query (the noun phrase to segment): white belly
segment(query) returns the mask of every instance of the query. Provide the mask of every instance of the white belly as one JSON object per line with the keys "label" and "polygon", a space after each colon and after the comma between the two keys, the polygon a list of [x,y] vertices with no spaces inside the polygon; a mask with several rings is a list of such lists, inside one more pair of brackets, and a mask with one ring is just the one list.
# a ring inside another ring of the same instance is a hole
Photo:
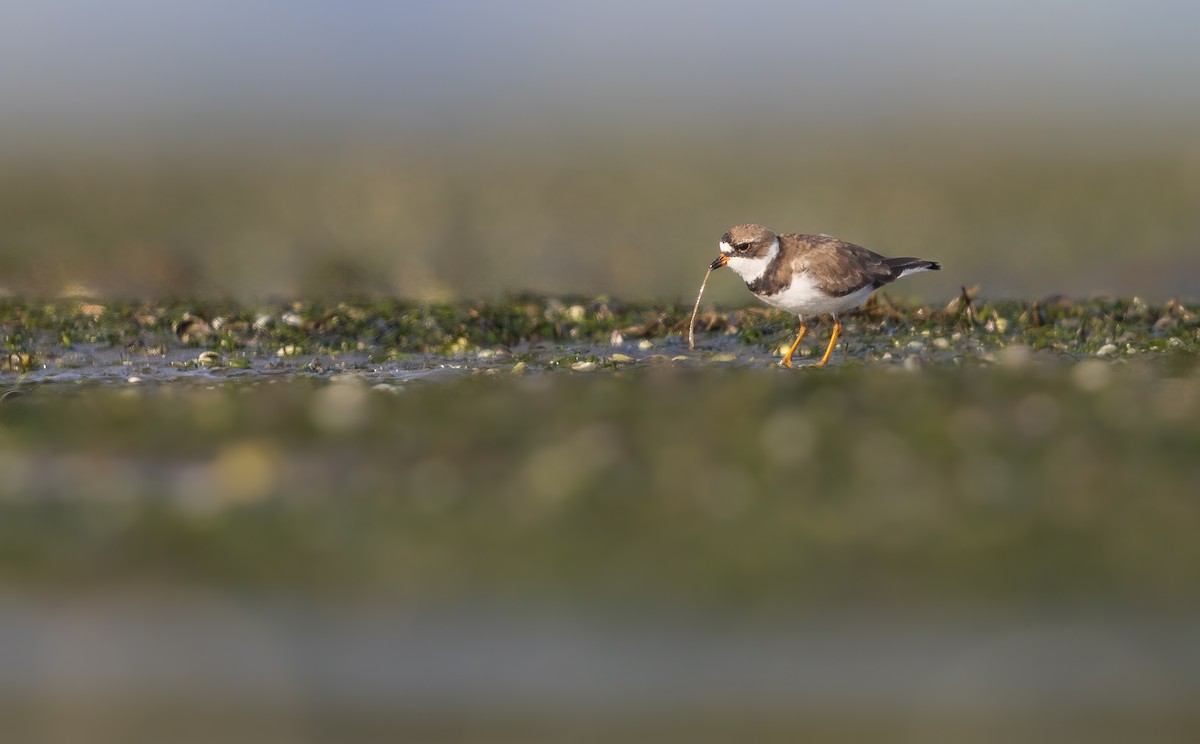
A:
{"label": "white belly", "polygon": [[839,297],[831,297],[821,293],[813,280],[808,274],[803,273],[795,276],[789,286],[773,296],[759,296],[763,301],[772,306],[800,316],[814,316],[844,312],[860,306],[868,299],[874,288],[870,285],[849,294]]}

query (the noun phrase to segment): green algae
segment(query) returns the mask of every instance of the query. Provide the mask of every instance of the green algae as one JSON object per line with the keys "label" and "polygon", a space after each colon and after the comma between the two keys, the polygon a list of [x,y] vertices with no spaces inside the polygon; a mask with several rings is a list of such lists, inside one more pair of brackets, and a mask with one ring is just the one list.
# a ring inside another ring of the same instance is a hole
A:
{"label": "green algae", "polygon": [[[42,302],[0,299],[0,327],[13,371],[31,371],[41,363],[79,367],[67,353],[80,346],[109,348],[148,361],[171,350],[192,349],[232,353],[242,367],[253,358],[360,355],[373,360],[476,356],[483,351],[526,356],[518,361],[542,361],[548,368],[583,361],[603,363],[614,353],[629,354],[641,341],[660,349],[675,346],[686,335],[687,311],[681,304],[623,303],[604,298],[556,298],[518,296],[495,302],[430,305],[368,299],[336,303],[284,302],[253,305],[224,302],[105,302],[70,299]],[[1093,355],[1117,356],[1159,352],[1195,352],[1200,346],[1200,306],[1172,301],[1154,305],[1135,299],[1100,300],[980,301],[965,292],[943,308],[900,302],[883,295],[852,318],[839,358],[862,362],[895,360],[914,355],[927,361],[984,360],[1007,347],[1022,346],[1077,357]],[[708,308],[697,319],[700,359],[709,351],[755,356],[752,363],[762,363],[794,334],[797,321],[783,313],[753,307],[724,311]],[[819,328],[799,354],[810,356],[821,342]]]}

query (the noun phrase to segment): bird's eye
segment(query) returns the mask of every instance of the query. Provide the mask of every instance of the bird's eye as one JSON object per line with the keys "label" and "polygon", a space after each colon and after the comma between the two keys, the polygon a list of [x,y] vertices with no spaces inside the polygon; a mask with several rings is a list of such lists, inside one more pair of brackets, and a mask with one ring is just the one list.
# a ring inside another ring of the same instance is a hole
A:
{"label": "bird's eye", "polygon": [[739,252],[744,252],[750,248],[750,244],[740,244],[735,246],[735,251]]}

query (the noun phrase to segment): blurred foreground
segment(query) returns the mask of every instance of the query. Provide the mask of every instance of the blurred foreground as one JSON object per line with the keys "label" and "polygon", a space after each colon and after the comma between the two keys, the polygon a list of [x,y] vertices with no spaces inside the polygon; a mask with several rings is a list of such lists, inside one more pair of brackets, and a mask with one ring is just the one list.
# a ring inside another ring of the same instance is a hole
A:
{"label": "blurred foreground", "polygon": [[[572,304],[526,298],[509,305],[385,308],[368,304],[262,306],[114,306],[77,302],[4,305],[11,365],[27,365],[0,402],[0,711],[14,737],[36,741],[207,740],[237,741],[534,740],[718,740],[750,731],[765,739],[878,737],[904,741],[1190,740],[1200,733],[1195,690],[1200,689],[1200,544],[1192,534],[1200,516],[1200,383],[1196,307],[1173,303],[975,303],[935,309],[883,301],[856,318],[832,367],[821,371],[772,367],[773,349],[791,339],[792,323],[776,313],[706,312],[695,353],[679,337],[686,310],[595,301]],[[89,365],[118,372],[80,381]]]}
{"label": "blurred foreground", "polygon": [[784,741],[1012,742],[1185,742],[1200,732],[1195,691],[1200,681],[1200,639],[1193,616],[1168,618],[1152,613],[1114,612],[1103,606],[1072,612],[959,614],[870,606],[759,619],[657,608],[575,607],[468,605],[430,610],[394,603],[264,601],[192,593],[186,596],[84,598],[67,601],[0,600],[0,645],[6,656],[0,671],[0,707],[9,740],[39,742],[377,742],[400,741],[491,742],[655,742]]}

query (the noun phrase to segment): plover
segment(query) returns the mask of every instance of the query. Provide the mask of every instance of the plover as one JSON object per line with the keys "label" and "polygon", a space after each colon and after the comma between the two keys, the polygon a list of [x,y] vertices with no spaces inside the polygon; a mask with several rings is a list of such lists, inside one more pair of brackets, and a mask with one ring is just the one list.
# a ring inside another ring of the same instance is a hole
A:
{"label": "plover", "polygon": [[744,224],[733,227],[723,235],[720,246],[721,254],[709,267],[710,271],[726,265],[740,276],[752,293],[766,304],[796,314],[801,322],[798,336],[782,359],[783,366],[792,367],[792,358],[808,329],[807,318],[831,314],[834,324],[831,338],[823,357],[815,366],[823,366],[828,362],[842,328],[838,314],[861,306],[876,289],[910,274],[941,269],[937,262],[910,257],[887,258],[860,246],[823,235],[777,234],[758,224]]}

